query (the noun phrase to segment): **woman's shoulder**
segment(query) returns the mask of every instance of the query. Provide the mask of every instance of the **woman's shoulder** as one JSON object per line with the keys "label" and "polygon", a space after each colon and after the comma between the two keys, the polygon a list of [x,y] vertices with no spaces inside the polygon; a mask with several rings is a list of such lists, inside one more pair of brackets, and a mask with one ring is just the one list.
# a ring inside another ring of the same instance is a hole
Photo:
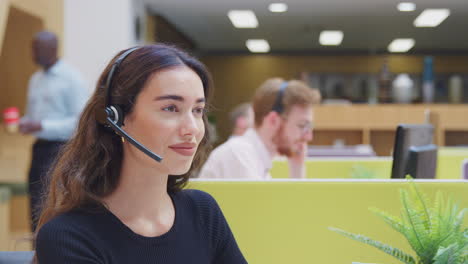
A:
{"label": "woman's shoulder", "polygon": [[39,262],[50,263],[76,263],[77,259],[83,260],[83,258],[93,259],[98,260],[103,258],[102,249],[106,247],[102,237],[102,223],[100,227],[93,222],[97,214],[83,212],[83,211],[74,210],[69,212],[63,213],[53,218],[44,224],[39,230],[36,237],[36,250]]}
{"label": "woman's shoulder", "polygon": [[200,190],[192,189],[184,189],[175,194],[179,201],[181,202],[178,204],[183,206],[181,207],[185,207],[186,212],[191,212],[199,216],[204,220],[201,221],[212,221],[214,217],[218,216],[220,212],[219,206],[214,197],[208,193]]}
{"label": "woman's shoulder", "polygon": [[81,210],[72,210],[67,212],[59,214],[44,224],[39,230],[37,235],[37,239],[52,240],[59,236],[78,236],[87,235],[93,232],[98,229],[97,225],[99,225],[99,215],[104,214],[101,212],[88,212]]}
{"label": "woman's shoulder", "polygon": [[196,206],[209,207],[213,206],[217,206],[217,202],[216,202],[215,198],[208,193],[200,190],[194,189],[185,189],[180,191],[175,195],[177,196],[184,200],[189,200],[195,204]]}

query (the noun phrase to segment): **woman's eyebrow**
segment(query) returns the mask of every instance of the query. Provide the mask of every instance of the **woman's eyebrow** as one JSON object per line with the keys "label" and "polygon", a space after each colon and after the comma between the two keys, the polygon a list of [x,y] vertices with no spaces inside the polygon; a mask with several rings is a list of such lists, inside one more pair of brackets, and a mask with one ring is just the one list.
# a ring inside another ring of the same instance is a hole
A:
{"label": "woman's eyebrow", "polygon": [[155,101],[166,100],[171,100],[182,101],[183,103],[184,99],[182,96],[174,95],[163,95],[165,96],[160,96],[155,98]]}
{"label": "woman's eyebrow", "polygon": [[[184,101],[184,98],[182,96],[176,95],[163,95],[165,96],[160,96],[155,98],[155,101],[166,100],[174,100],[182,102]],[[196,103],[202,103],[206,102],[206,99],[204,98],[200,98],[196,100]]]}

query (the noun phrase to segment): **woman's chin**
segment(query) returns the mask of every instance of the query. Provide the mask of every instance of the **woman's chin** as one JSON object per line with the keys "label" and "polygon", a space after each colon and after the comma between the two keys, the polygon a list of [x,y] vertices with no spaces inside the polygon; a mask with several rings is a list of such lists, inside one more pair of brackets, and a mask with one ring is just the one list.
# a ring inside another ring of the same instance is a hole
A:
{"label": "woman's chin", "polygon": [[169,174],[172,175],[182,175],[187,173],[190,169],[192,163],[191,159],[189,162],[182,162],[179,164],[175,165],[171,168],[170,168],[171,170]]}

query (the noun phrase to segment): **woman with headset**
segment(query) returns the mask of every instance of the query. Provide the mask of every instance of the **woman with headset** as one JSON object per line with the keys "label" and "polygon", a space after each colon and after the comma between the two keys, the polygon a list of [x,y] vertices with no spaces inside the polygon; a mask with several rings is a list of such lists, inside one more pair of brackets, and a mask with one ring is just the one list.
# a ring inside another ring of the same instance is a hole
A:
{"label": "woman with headset", "polygon": [[210,75],[200,62],[177,48],[164,45],[149,45],[123,51],[112,60],[101,75],[96,90],[82,113],[76,134],[63,150],[51,174],[50,187],[36,233],[36,262],[45,263],[246,263],[244,258],[216,201],[208,194],[201,191],[183,189],[192,171],[196,169],[204,159],[207,149],[208,136],[206,130],[207,120],[205,112],[212,89]]}

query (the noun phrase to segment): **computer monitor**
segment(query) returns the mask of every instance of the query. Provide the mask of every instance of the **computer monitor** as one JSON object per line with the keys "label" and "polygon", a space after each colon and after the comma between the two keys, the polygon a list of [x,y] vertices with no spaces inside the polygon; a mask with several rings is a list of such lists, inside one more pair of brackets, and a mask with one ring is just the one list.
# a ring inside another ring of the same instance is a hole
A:
{"label": "computer monitor", "polygon": [[391,178],[405,178],[407,174],[411,175],[414,178],[434,178],[436,169],[437,159],[437,147],[432,144],[434,127],[429,124],[400,124],[397,128],[393,153],[393,161]]}
{"label": "computer monitor", "polygon": [[410,175],[414,178],[423,178],[434,179],[437,165],[437,146],[433,144],[421,146],[414,146],[409,148],[409,156],[407,164],[405,173]]}

